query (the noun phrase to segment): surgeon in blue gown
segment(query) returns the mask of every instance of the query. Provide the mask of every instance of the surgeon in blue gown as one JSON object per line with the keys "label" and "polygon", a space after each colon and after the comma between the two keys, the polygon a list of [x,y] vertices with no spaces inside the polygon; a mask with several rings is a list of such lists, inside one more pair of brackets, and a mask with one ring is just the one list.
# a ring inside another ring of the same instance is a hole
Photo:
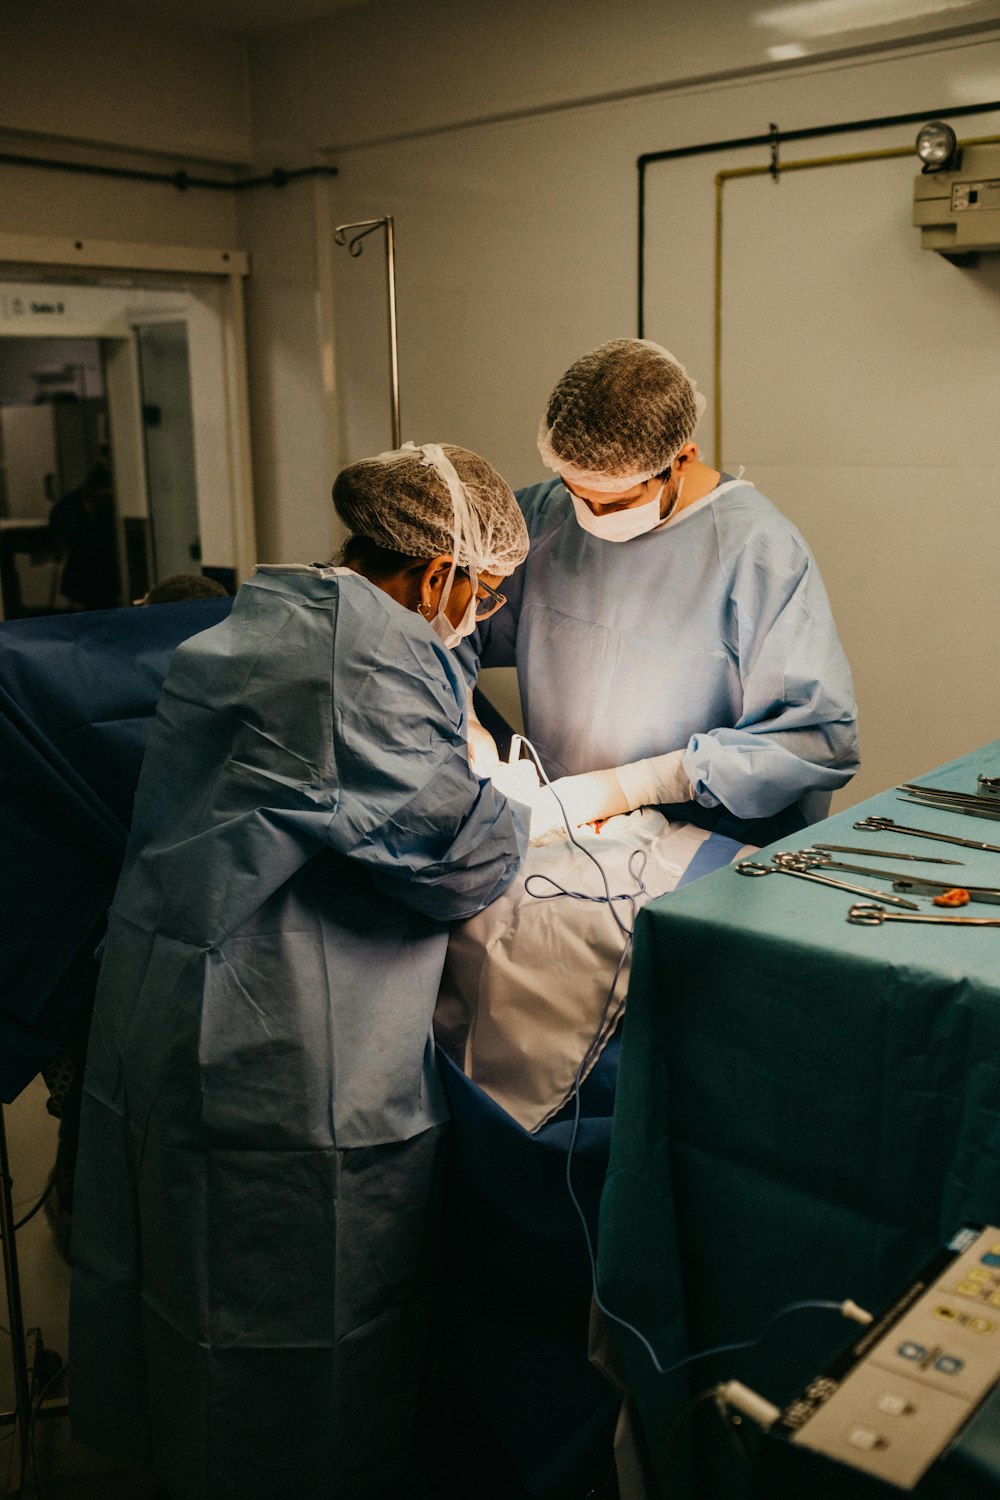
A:
{"label": "surgeon in blue gown", "polygon": [[351,533],[341,565],[258,567],[224,622],[182,643],[172,662],[145,755],[128,852],[109,918],[88,1063],[75,1202],[71,1346],[73,1432],[82,1442],[159,1468],[174,1500],[308,1500],[317,1496],[361,1500],[390,1490],[405,1469],[418,1415],[441,1140],[447,1113],[429,1034],[450,922],[477,913],[513,880],[527,844],[527,813],[469,770],[466,683],[451,648],[500,602],[498,586],[524,558],[529,540],[511,491],[486,462],[465,450],[425,444],[354,464],[337,478],[334,503]]}
{"label": "surgeon in blue gown", "polygon": [[473,672],[477,645],[483,666],[517,665],[527,732],[577,823],[651,804],[740,840],[763,844],[824,815],[832,792],[845,785],[859,765],[853,683],[814,557],[795,527],[748,481],[717,471],[701,460],[694,436],[705,402],[679,362],[658,344],[624,338],[600,346],[573,364],[552,392],[539,432],[540,456],[558,477],[518,493],[532,542],[529,559],[509,591],[510,607],[483,629],[465,659]]}

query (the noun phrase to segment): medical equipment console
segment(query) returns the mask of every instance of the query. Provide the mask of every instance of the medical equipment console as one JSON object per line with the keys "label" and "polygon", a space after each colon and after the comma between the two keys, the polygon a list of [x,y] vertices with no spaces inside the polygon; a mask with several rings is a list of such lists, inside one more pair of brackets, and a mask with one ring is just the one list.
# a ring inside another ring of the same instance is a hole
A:
{"label": "medical equipment console", "polygon": [[850,1345],[789,1404],[764,1437],[754,1475],[754,1496],[785,1500],[808,1493],[811,1500],[873,1500],[904,1492],[937,1500],[977,1500],[1000,1495],[1000,1228],[966,1225],[935,1255],[909,1285]]}

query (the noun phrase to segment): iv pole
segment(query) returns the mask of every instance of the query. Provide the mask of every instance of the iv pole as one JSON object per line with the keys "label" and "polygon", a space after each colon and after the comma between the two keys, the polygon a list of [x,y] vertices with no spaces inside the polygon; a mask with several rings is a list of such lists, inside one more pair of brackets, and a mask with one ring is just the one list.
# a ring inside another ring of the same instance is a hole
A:
{"label": "iv pole", "polygon": [[[397,342],[395,273],[394,264],[394,231],[392,215],[376,219],[337,226],[334,233],[335,243],[341,246],[346,245],[351,256],[355,258],[361,255],[363,248],[362,242],[367,235],[380,228],[385,228],[391,381],[392,434],[394,448],[399,448],[401,444]],[[349,241],[348,234],[352,231],[358,231]]]}

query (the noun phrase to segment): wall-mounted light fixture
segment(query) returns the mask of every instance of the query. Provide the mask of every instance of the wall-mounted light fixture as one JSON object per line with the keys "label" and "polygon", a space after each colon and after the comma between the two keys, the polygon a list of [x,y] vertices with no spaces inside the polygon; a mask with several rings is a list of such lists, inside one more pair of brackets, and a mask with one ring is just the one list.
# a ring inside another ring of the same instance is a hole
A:
{"label": "wall-mounted light fixture", "polygon": [[922,171],[928,173],[940,171],[955,170],[961,165],[961,152],[958,147],[956,134],[952,127],[943,121],[933,120],[921,127],[916,139],[916,153],[923,164]]}
{"label": "wall-mounted light fixture", "polygon": [[953,127],[940,120],[931,120],[921,128],[916,141],[916,152],[924,166],[914,182],[913,224],[921,229],[921,248],[933,250],[957,266],[973,267],[981,253],[1000,253],[1000,136],[982,137],[959,146]]}

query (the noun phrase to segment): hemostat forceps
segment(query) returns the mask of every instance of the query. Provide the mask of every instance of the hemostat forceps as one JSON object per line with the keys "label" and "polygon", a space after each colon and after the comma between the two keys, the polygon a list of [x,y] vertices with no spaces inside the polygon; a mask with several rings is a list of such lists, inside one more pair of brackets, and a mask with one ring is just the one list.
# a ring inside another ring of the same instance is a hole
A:
{"label": "hemostat forceps", "polygon": [[886,831],[943,842],[962,847],[1000,853],[1000,846],[971,839],[898,824],[891,818],[870,816],[864,820],[853,823],[853,828],[862,831]]}
{"label": "hemostat forceps", "polygon": [[[954,882],[937,880],[930,878],[852,864],[833,860],[818,851],[806,849],[790,853],[776,853],[773,857],[775,864],[782,865],[801,866],[808,868],[833,869],[872,875],[879,878],[892,880],[893,890],[933,897],[943,894],[954,887]],[[1000,904],[1000,888],[979,887],[966,884],[962,887],[967,891],[971,901],[992,904]]]}
{"label": "hemostat forceps", "polygon": [[825,853],[830,852],[856,854],[868,857],[883,857],[900,860],[959,866],[962,862],[956,860],[911,853],[860,848],[856,846],[845,846],[829,843],[818,843],[811,847]]}
{"label": "hemostat forceps", "polygon": [[967,926],[972,925],[1000,927],[1000,918],[973,918],[942,916],[929,913],[920,913],[916,915],[886,911],[878,904],[856,904],[849,909],[847,921],[857,925],[879,925],[887,921],[898,921]]}
{"label": "hemostat forceps", "polygon": [[818,883],[854,894],[877,897],[879,901],[889,902],[913,911],[919,911],[917,904],[897,896],[842,881],[815,873],[806,867],[797,867],[791,864],[770,864],[749,860],[735,864],[736,873],[747,876],[757,877],[775,874],[782,874]]}

